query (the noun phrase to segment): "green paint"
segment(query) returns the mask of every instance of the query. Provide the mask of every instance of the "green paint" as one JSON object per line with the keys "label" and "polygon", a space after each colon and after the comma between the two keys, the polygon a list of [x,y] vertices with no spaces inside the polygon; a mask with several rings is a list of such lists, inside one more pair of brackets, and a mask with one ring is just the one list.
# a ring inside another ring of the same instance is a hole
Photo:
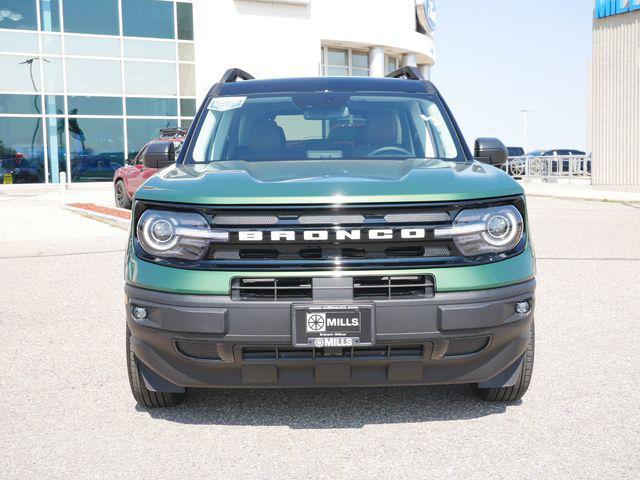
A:
{"label": "green paint", "polygon": [[[229,295],[231,279],[235,277],[300,277],[327,276],[332,274],[326,271],[312,272],[250,272],[204,271],[187,270],[161,266],[139,259],[131,254],[128,259],[126,279],[128,283],[143,288],[176,293],[219,295]],[[433,274],[436,280],[437,292],[467,291],[494,288],[523,282],[535,277],[535,264],[531,248],[527,247],[523,253],[513,258],[496,263],[478,266],[435,268],[430,269],[357,271],[341,272],[342,276],[367,275]]]}
{"label": "green paint", "polygon": [[147,181],[136,193],[136,199],[143,200],[211,205],[318,204],[370,203],[396,203],[469,200],[523,194],[523,189],[503,171],[477,162],[459,163],[437,160],[415,159],[393,161],[371,159],[343,161],[322,160],[241,162],[237,161],[170,167]]}

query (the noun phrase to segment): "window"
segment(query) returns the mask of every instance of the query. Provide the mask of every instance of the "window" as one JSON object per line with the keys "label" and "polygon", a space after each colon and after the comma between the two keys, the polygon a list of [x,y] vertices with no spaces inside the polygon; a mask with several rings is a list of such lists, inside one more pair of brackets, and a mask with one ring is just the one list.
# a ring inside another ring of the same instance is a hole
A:
{"label": "window", "polygon": [[45,98],[45,113],[48,115],[64,115],[65,111],[64,100],[64,96],[60,95],[46,95]]}
{"label": "window", "polygon": [[65,126],[65,122],[63,118],[47,117],[46,122],[47,147],[48,157],[48,181],[56,183],[60,182],[60,173],[66,172],[66,149]]}
{"label": "window", "polygon": [[358,51],[350,49],[343,49],[324,47],[322,49],[322,71],[325,76],[369,76],[368,56],[367,52]]}
{"label": "window", "polygon": [[120,40],[116,38],[106,38],[78,35],[64,35],[65,51],[66,55],[87,56],[110,57],[120,57]]}
{"label": "window", "polygon": [[7,184],[30,183],[44,182],[44,152],[41,121],[41,117],[24,118],[0,117],[0,175],[1,183]]}
{"label": "window", "polygon": [[41,91],[40,70],[38,62],[41,60],[37,57],[10,55],[0,55],[0,86],[0,91],[8,91],[32,93]]}
{"label": "window", "polygon": [[63,4],[64,20],[64,28],[66,32],[94,34],[115,35],[119,34],[118,0],[64,0]]}
{"label": "window", "polygon": [[40,113],[40,95],[24,95],[4,94],[0,94],[0,114],[36,114]]}
{"label": "window", "polygon": [[121,70],[119,61],[99,59],[85,59],[67,58],[66,62],[68,91],[71,93],[92,94],[122,94],[121,81]]}
{"label": "window", "polygon": [[69,117],[69,135],[70,141],[69,150],[71,158],[71,176],[73,181],[77,182],[112,181],[115,170],[124,164],[124,140],[123,123],[121,119],[102,119]]}
{"label": "window", "polygon": [[380,93],[310,92],[305,93],[253,95],[237,100],[235,104],[212,99],[202,120],[191,158],[187,158],[186,162],[286,160],[360,160],[373,161],[423,159],[466,161],[457,143],[450,121],[442,112],[437,96],[422,94]]}
{"label": "window", "polygon": [[14,29],[37,30],[37,16],[35,0],[0,0],[0,28],[5,29]]}
{"label": "window", "polygon": [[80,96],[69,96],[68,99],[69,115],[122,115],[122,99],[119,97],[102,97]]}
{"label": "window", "polygon": [[175,61],[175,44],[172,42],[136,39],[124,39],[124,58],[145,59],[168,60]]}
{"label": "window", "polygon": [[[0,49],[7,52],[26,53],[31,53],[38,54],[38,37],[36,33],[31,33],[8,31],[0,31]],[[2,28],[2,23],[0,23],[0,28]],[[0,12],[0,19],[2,15]]]}
{"label": "window", "polygon": [[195,116],[196,112],[196,101],[193,99],[180,99],[180,112],[182,116]]}
{"label": "window", "polygon": [[53,31],[58,32],[60,31],[60,0],[39,0],[41,21],[41,30],[51,32]]}
{"label": "window", "polygon": [[132,116],[151,116],[155,117],[164,116],[177,116],[177,103],[176,99],[155,98],[127,98],[126,103],[127,115]]}
{"label": "window", "polygon": [[177,120],[165,119],[127,119],[128,151],[128,158],[134,158],[143,146],[151,140],[160,136],[160,130],[164,128],[177,127]]}
{"label": "window", "polygon": [[194,40],[193,25],[193,7],[191,3],[183,3],[180,2],[176,3],[177,13],[178,39],[183,40]]}
{"label": "window", "polygon": [[180,95],[185,96],[196,96],[195,87],[195,64],[189,64],[181,63],[179,66],[180,92]]}
{"label": "window", "polygon": [[160,38],[170,39],[174,38],[174,26],[173,3],[161,0],[122,0],[122,7],[123,35],[128,36]]}
{"label": "window", "polygon": [[401,60],[397,57],[396,57],[389,55],[385,55],[385,74],[391,73],[401,67]]}
{"label": "window", "polygon": [[175,63],[167,63],[133,62],[129,61],[125,63],[125,89],[127,94],[132,95],[160,95],[177,96],[176,73]]}

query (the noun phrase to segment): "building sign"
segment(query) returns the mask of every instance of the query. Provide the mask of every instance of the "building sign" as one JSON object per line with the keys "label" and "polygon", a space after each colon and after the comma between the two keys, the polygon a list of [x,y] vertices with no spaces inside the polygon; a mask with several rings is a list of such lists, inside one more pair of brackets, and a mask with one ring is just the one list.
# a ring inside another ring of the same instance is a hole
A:
{"label": "building sign", "polygon": [[418,23],[419,29],[425,33],[433,33],[437,28],[437,12],[435,0],[416,0],[416,6]]}
{"label": "building sign", "polygon": [[599,19],[615,15],[622,14],[637,10],[640,10],[640,0],[596,0],[595,17]]}

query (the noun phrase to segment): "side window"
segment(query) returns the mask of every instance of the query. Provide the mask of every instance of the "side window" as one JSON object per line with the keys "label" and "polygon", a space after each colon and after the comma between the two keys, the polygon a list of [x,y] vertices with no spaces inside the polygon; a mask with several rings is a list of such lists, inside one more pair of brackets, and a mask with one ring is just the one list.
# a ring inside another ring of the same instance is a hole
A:
{"label": "side window", "polygon": [[136,165],[140,165],[143,163],[142,161],[145,151],[146,153],[147,147],[146,145],[145,145],[135,158],[133,164]]}

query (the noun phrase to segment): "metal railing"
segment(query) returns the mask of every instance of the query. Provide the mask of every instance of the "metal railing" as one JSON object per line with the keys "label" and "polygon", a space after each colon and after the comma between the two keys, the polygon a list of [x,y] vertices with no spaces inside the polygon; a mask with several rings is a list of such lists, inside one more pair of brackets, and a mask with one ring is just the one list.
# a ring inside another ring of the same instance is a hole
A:
{"label": "metal railing", "polygon": [[561,177],[565,178],[586,177],[591,177],[591,155],[572,155],[570,156],[534,156],[512,157],[502,166],[506,172],[515,177]]}

